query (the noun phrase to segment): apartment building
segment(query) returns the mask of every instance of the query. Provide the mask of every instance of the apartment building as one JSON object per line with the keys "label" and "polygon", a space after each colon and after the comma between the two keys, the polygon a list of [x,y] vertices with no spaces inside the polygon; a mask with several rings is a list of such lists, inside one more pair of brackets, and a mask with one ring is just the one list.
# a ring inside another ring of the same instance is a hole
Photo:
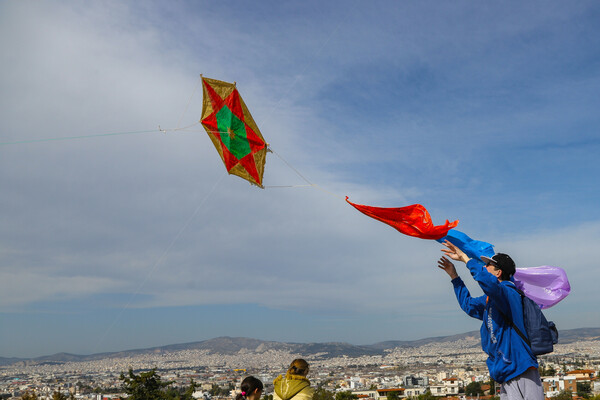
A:
{"label": "apartment building", "polygon": [[455,377],[447,378],[442,379],[441,383],[432,385],[429,386],[432,395],[437,396],[441,396],[458,395],[460,387],[462,386],[462,381]]}
{"label": "apartment building", "polygon": [[398,397],[404,397],[407,395],[405,394],[406,388],[386,388],[384,389],[365,390],[359,391],[353,391],[352,393],[358,396],[359,399],[364,400],[387,400],[388,394],[393,393],[397,393]]}
{"label": "apartment building", "polygon": [[577,378],[574,376],[568,376],[562,376],[542,377],[542,383],[544,387],[544,391],[547,397],[552,397],[558,394],[560,391],[567,390],[571,391],[573,393],[577,393]]}

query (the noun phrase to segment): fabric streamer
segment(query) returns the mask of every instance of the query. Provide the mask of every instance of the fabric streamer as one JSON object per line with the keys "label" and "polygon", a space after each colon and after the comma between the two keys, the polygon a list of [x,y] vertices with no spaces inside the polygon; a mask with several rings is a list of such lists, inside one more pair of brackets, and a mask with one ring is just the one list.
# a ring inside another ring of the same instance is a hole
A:
{"label": "fabric streamer", "polygon": [[457,220],[451,223],[447,219],[444,225],[434,226],[430,215],[424,206],[417,204],[399,208],[384,208],[355,204],[349,201],[346,195],[346,201],[351,205],[364,214],[378,220],[391,226],[404,234],[424,239],[432,239],[436,240],[446,236],[449,230],[457,226],[459,221]]}
{"label": "fabric streamer", "polygon": [[540,267],[521,268],[517,268],[514,277],[515,285],[526,294],[529,298],[533,300],[543,309],[552,307],[566,297],[570,292],[571,288],[566,273],[562,268],[551,266],[538,266]]}
{"label": "fabric streamer", "polygon": [[[566,297],[570,292],[570,285],[566,273],[562,268],[550,266],[538,266],[540,267],[517,268],[513,278],[515,285],[528,297],[534,301],[543,309],[551,307],[559,302]],[[441,243],[447,240],[456,246],[471,258],[481,260],[480,256],[492,257],[495,253],[494,246],[489,243],[472,239],[462,232],[452,228],[445,237],[436,240]]]}
{"label": "fabric streamer", "polygon": [[456,246],[464,252],[471,258],[479,260],[481,256],[492,257],[495,253],[493,245],[489,243],[472,239],[462,232],[454,229],[448,231],[446,236],[436,241],[442,243],[447,240]]}

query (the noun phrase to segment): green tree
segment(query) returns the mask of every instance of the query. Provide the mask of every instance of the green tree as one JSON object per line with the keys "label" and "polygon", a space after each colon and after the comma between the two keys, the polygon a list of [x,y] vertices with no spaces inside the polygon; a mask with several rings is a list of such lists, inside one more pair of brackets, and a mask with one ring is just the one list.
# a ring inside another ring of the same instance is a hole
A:
{"label": "green tree", "polygon": [[547,367],[543,366],[545,367],[541,367],[539,373],[540,371],[540,376],[555,376],[556,374],[556,370],[551,366]]}
{"label": "green tree", "polygon": [[211,388],[208,393],[212,396],[227,396],[234,387],[232,386],[231,385],[225,388],[221,388],[218,384],[213,383]]}
{"label": "green tree", "polygon": [[398,392],[394,391],[392,392],[388,392],[386,396],[387,400],[397,400],[399,399],[399,395]]}
{"label": "green tree", "polygon": [[61,393],[60,389],[59,391],[55,391],[52,396],[52,400],[68,400],[68,396],[65,394]]}
{"label": "green tree", "polygon": [[489,390],[489,394],[494,395],[498,393],[494,393],[494,391],[499,389],[500,385],[496,385],[496,382],[492,379],[491,379],[485,383],[488,385],[489,385],[490,389]]}
{"label": "green tree", "polygon": [[572,392],[569,390],[561,390],[557,396],[553,397],[553,400],[572,400]]}
{"label": "green tree", "polygon": [[182,400],[182,395],[181,391],[172,387],[168,387],[163,391],[164,393],[164,399],[169,400]]}
{"label": "green tree", "polygon": [[590,382],[577,382],[577,395],[585,398],[589,398],[591,394],[592,390]]}
{"label": "green tree", "polygon": [[357,400],[358,398],[358,396],[350,391],[340,391],[335,394],[335,400]]}
{"label": "green tree", "polygon": [[313,396],[313,400],[334,400],[334,394],[331,392],[320,386],[316,388],[316,389]]}
{"label": "green tree", "polygon": [[138,375],[134,374],[132,369],[130,367],[127,378],[122,372],[119,379],[123,382],[122,389],[128,396],[127,400],[165,400],[167,397],[164,388],[171,384],[171,382],[162,382],[160,377],[156,372],[156,368],[153,369],[147,372],[143,372]]}
{"label": "green tree", "polygon": [[481,387],[481,383],[479,382],[471,382],[466,386],[465,390],[465,394],[468,396],[472,396],[483,395],[483,391]]}
{"label": "green tree", "polygon": [[273,400],[273,395],[271,394],[269,395],[264,395],[262,398],[262,400]]}
{"label": "green tree", "polygon": [[38,398],[37,394],[34,392],[26,391],[21,397],[22,400],[37,400]]}
{"label": "green tree", "polygon": [[232,390],[236,388],[230,384],[228,387],[223,388],[217,384],[213,383],[211,388],[208,393],[212,396],[228,396]]}
{"label": "green tree", "polygon": [[420,395],[416,398],[419,400],[439,400],[438,397],[437,397],[433,395],[432,394],[430,390],[428,390],[423,394]]}
{"label": "green tree", "polygon": [[545,365],[541,362],[538,359],[538,371],[540,376],[546,376],[545,369]]}
{"label": "green tree", "polygon": [[218,396],[220,393],[221,388],[220,387],[218,384],[213,383],[211,386],[211,389],[209,389],[209,394],[212,396]]}
{"label": "green tree", "polygon": [[198,387],[197,383],[191,377],[190,382],[190,386],[186,389],[181,398],[183,400],[192,400],[193,398],[193,394],[196,390]]}
{"label": "green tree", "polygon": [[190,385],[187,389],[181,388],[176,389],[171,387],[167,388],[164,392],[165,398],[167,400],[193,400],[193,394],[196,390],[197,386],[196,382],[191,378]]}

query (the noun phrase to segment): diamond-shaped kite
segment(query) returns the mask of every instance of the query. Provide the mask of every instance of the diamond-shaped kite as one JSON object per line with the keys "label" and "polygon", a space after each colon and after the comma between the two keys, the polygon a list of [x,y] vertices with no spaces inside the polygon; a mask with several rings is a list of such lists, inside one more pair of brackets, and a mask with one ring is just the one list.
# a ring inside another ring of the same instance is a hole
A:
{"label": "diamond-shaped kite", "polygon": [[203,77],[203,104],[201,122],[221,157],[229,174],[233,174],[247,180],[251,183],[263,188],[262,180],[267,149],[267,145],[249,111],[236,88],[235,84]]}

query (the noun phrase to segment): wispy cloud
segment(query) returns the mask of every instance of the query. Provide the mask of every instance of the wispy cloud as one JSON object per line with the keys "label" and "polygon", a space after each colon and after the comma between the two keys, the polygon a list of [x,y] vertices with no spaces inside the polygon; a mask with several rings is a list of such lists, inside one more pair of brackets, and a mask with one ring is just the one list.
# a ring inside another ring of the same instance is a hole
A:
{"label": "wispy cloud", "polygon": [[[455,333],[478,325],[460,314],[447,281],[434,266],[439,253],[437,244],[407,237],[356,212],[343,201],[344,194],[359,203],[390,207],[422,202],[437,221],[460,218],[459,229],[514,253],[526,264],[560,263],[573,279],[574,292],[556,311],[556,319],[576,328],[578,316],[595,317],[579,296],[590,294],[596,271],[591,254],[598,237],[598,166],[593,164],[597,145],[598,40],[595,3],[491,5],[383,2],[368,3],[241,4],[233,1],[214,4],[142,2],[89,4],[4,2],[0,7],[0,64],[0,115],[3,125],[0,143],[147,130],[156,132],[0,146],[0,291],[3,316],[26,327],[38,327],[56,314],[73,332],[58,332],[41,353],[69,348],[110,350],[133,343],[152,312],[188,328],[187,334],[158,330],[144,344],[203,339],[210,335],[229,334],[241,312],[260,312],[269,328],[247,328],[256,336],[285,340],[344,340],[365,343],[386,339]],[[159,133],[158,126],[169,128],[197,123],[201,106],[201,90],[194,91],[199,75],[236,82],[266,138],[285,161],[269,153],[265,177],[266,185],[296,185],[306,183],[287,165],[287,161],[320,188],[256,189],[236,177],[227,176],[207,136],[199,130]],[[0,327],[3,356],[33,351],[27,341]],[[103,327],[87,344],[72,326]],[[201,329],[184,316],[191,311],[216,322]],[[121,341],[111,326],[124,324],[131,335]],[[298,330],[286,337],[286,327]]]}

